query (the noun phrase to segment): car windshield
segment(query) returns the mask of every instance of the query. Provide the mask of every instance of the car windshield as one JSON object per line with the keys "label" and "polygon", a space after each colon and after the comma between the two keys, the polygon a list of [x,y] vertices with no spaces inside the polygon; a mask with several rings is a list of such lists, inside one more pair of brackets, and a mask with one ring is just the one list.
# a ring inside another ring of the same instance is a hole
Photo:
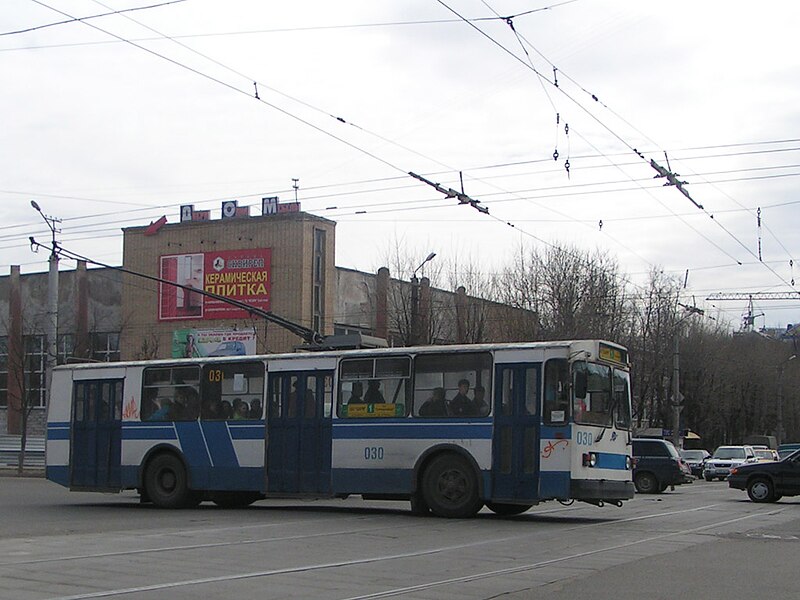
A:
{"label": "car windshield", "polygon": [[758,449],[754,451],[756,457],[770,459],[770,460],[774,459],[774,456],[771,450],[758,450]]}
{"label": "car windshield", "polygon": [[665,444],[668,450],[668,453],[674,458],[680,458],[680,455],[678,451],[672,442],[668,441],[665,440],[666,444]]}
{"label": "car windshield", "polygon": [[705,456],[703,450],[684,450],[680,453],[682,458],[690,460],[702,460]]}
{"label": "car windshield", "polygon": [[730,447],[720,447],[715,451],[714,456],[715,459],[745,459],[745,452],[744,448]]}

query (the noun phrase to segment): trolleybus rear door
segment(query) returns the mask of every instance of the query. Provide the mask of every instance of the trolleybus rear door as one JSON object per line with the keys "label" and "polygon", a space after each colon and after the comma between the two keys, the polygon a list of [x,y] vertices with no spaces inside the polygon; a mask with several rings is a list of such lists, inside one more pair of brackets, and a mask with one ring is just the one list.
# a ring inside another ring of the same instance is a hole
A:
{"label": "trolleybus rear door", "polygon": [[270,372],[269,379],[269,410],[267,418],[267,480],[266,489],[268,494],[312,494],[327,495],[331,488],[331,455],[333,379],[333,371]]}
{"label": "trolleybus rear door", "polygon": [[538,494],[538,485],[539,391],[540,365],[536,364],[497,365],[495,383],[495,421],[493,445],[493,501],[536,501]]}
{"label": "trolleybus rear door", "polygon": [[121,484],[121,422],[123,394],[123,379],[115,380],[97,380],[75,381],[73,387],[73,434],[71,446],[71,464],[70,482],[71,488],[118,491]]}

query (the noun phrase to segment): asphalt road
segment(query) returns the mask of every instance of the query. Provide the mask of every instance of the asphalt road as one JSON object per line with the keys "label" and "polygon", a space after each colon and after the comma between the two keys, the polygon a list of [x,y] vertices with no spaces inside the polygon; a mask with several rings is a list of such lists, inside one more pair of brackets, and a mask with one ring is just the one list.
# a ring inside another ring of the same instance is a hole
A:
{"label": "asphalt road", "polygon": [[348,600],[382,598],[419,599],[622,599],[800,599],[800,499],[786,498],[775,504],[752,504],[743,492],[728,489],[725,483],[696,482],[659,495],[638,497],[621,508],[547,503],[517,517],[501,518],[486,511],[470,521],[411,516],[407,503],[365,502],[358,498],[332,501],[262,501],[247,509],[225,510],[205,504],[195,510],[167,511],[139,504],[137,496],[73,493],[41,479],[0,477],[0,600],[117,598],[145,600],[286,598]]}

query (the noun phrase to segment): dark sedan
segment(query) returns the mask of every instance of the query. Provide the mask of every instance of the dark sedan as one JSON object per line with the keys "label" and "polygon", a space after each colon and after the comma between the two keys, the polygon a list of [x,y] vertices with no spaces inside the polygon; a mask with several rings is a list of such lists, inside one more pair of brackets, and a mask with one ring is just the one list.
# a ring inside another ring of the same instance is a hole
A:
{"label": "dark sedan", "polygon": [[775,502],[783,496],[800,495],[800,451],[797,451],[780,461],[749,464],[734,467],[727,479],[730,487],[735,489],[746,490],[750,499],[755,502]]}

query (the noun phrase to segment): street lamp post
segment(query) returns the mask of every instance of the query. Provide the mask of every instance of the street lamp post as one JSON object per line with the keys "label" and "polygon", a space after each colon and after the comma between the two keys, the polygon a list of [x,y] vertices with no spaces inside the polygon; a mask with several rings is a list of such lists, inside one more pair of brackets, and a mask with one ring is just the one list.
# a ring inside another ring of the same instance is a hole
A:
{"label": "street lamp post", "polygon": [[42,217],[51,231],[51,251],[49,259],[48,292],[46,331],[47,345],[47,353],[45,369],[46,392],[48,405],[50,404],[52,375],[52,370],[57,364],[57,355],[58,347],[57,340],[59,291],[58,286],[59,273],[58,268],[59,259],[56,238],[57,229],[56,224],[61,220],[54,217],[45,215],[39,205],[32,200],[31,205]]}
{"label": "street lamp post", "polygon": [[784,434],[783,423],[783,375],[785,366],[797,356],[793,354],[788,358],[777,365],[777,382],[776,431],[776,439],[778,446],[782,443]]}
{"label": "street lamp post", "polygon": [[425,264],[435,258],[436,253],[432,251],[412,273],[411,284],[412,284],[411,293],[411,323],[410,340],[413,346],[419,344],[421,336],[420,331],[419,298],[419,280],[417,277],[417,272],[424,267]]}

